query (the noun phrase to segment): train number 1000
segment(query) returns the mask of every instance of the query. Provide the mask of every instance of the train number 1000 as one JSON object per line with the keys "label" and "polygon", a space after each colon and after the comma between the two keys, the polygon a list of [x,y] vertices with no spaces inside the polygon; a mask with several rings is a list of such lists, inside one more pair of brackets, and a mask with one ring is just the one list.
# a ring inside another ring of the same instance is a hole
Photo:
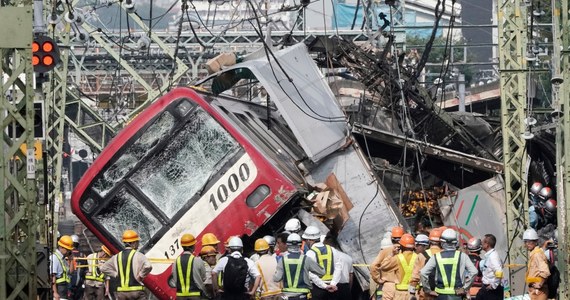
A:
{"label": "train number 1000", "polygon": [[250,168],[246,163],[242,163],[239,167],[237,173],[232,173],[228,178],[227,182],[222,182],[217,188],[213,189],[213,193],[210,195],[209,202],[213,205],[214,210],[218,210],[219,206],[227,201],[231,193],[235,192],[240,189],[240,184],[242,184],[248,180],[250,176]]}

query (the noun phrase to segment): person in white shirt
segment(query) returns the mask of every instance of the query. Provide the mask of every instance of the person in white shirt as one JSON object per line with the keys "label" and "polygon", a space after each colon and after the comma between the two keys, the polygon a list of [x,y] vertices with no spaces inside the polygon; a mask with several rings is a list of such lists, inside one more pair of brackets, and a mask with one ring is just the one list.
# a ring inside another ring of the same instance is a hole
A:
{"label": "person in white shirt", "polygon": [[321,267],[325,269],[325,273],[323,276],[319,276],[313,273],[310,273],[310,279],[313,284],[313,288],[311,291],[312,299],[316,300],[337,299],[338,286],[337,286],[341,278],[342,268],[339,251],[331,247],[320,242],[320,230],[314,226],[308,226],[302,236],[310,250],[306,251],[305,255],[310,259],[312,259],[318,263]]}
{"label": "person in white shirt", "polygon": [[[258,269],[256,268],[255,263],[248,258],[244,258],[242,254],[243,246],[242,240],[237,236],[231,238],[228,243],[228,247],[231,252],[230,254],[221,258],[212,271],[212,278],[218,278],[218,274],[222,273],[223,290],[219,288],[217,280],[212,280],[213,288],[215,295],[221,294],[221,300],[246,300],[253,297],[259,286],[261,280],[261,276]],[[235,276],[225,276],[229,273],[234,273],[226,269],[227,265],[231,266],[237,264],[233,262],[228,264],[229,259],[244,259],[247,265],[247,273],[243,282],[243,289],[240,287],[231,287],[236,290],[231,290],[227,280],[233,281],[237,280]],[[254,280],[252,286],[249,281],[252,277]],[[249,289],[250,286],[253,288]]]}
{"label": "person in white shirt", "polygon": [[496,236],[487,233],[482,241],[482,249],[486,252],[485,257],[481,264],[481,268],[483,276],[482,280],[483,286],[476,295],[476,300],[487,300],[504,299],[504,291],[501,282],[503,274],[503,268],[501,260],[498,253],[494,248],[496,243]]}
{"label": "person in white shirt", "polygon": [[354,272],[353,261],[352,257],[341,251],[336,247],[334,245],[333,237],[329,235],[325,236],[322,236],[322,242],[326,245],[333,247],[337,251],[342,265],[342,269],[341,276],[337,285],[338,289],[338,299],[351,299],[351,289],[353,280]]}

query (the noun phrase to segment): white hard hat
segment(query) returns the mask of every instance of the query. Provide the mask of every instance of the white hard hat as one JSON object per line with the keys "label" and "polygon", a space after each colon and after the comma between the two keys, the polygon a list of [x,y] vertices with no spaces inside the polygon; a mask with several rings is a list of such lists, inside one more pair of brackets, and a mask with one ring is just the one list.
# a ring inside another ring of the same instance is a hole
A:
{"label": "white hard hat", "polygon": [[534,182],[530,189],[530,192],[535,195],[539,195],[538,194],[543,187],[542,183],[538,182]]}
{"label": "white hard hat", "polygon": [[301,229],[301,225],[300,221],[296,218],[292,218],[288,220],[285,225],[285,231],[288,231],[292,233],[298,233]]}
{"label": "white hard hat", "polygon": [[79,243],[79,238],[78,236],[74,234],[74,235],[71,236],[72,241],[75,243]]}
{"label": "white hard hat", "polygon": [[308,226],[304,232],[302,236],[303,239],[312,240],[320,240],[320,235],[321,235],[320,231],[317,227],[313,226]]}
{"label": "white hard hat", "polygon": [[383,238],[381,242],[381,244],[380,249],[382,250],[387,248],[388,247],[392,246],[392,242],[390,238]]}
{"label": "white hard hat", "polygon": [[273,236],[267,235],[262,238],[271,246],[275,246],[276,244],[276,240]]}
{"label": "white hard hat", "polygon": [[457,242],[457,232],[454,230],[449,228],[445,230],[444,230],[442,234],[440,240],[441,238],[442,242],[448,243],[452,243]]}
{"label": "white hard hat", "polygon": [[423,234],[419,234],[415,239],[415,243],[418,245],[429,245],[429,240],[428,236]]}
{"label": "white hard hat", "polygon": [[302,243],[301,238],[298,234],[294,233],[292,233],[287,237],[287,241],[286,241],[288,245],[298,245]]}
{"label": "white hard hat", "polygon": [[523,233],[523,240],[530,240],[528,241],[534,240],[538,240],[539,238],[537,233],[534,229],[530,228]]}
{"label": "white hard hat", "polygon": [[480,251],[482,248],[482,243],[481,239],[472,237],[474,238],[472,238],[469,239],[467,245],[467,249],[471,251]]}
{"label": "white hard hat", "polygon": [[229,240],[228,247],[231,249],[239,249],[243,248],[243,244],[242,239],[236,236],[234,237],[233,237]]}

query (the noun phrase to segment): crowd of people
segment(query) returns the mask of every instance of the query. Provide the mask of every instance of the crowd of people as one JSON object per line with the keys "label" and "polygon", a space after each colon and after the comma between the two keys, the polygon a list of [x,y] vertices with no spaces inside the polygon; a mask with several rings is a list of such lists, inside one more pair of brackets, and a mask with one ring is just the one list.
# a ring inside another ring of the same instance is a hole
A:
{"label": "crowd of people", "polygon": [[[265,300],[294,299],[352,299],[353,264],[352,258],[335,247],[332,237],[322,234],[317,226],[308,226],[303,232],[298,218],[287,221],[285,231],[275,236],[266,236],[255,241],[253,255],[245,258],[243,240],[237,236],[229,237],[224,245],[225,250],[219,251],[220,241],[213,233],[207,233],[202,236],[200,249],[196,249],[197,239],[187,232],[179,238],[183,252],[173,261],[171,275],[165,285],[176,291],[176,299],[192,300],[207,299],[236,300],[247,299]],[[443,227],[431,229],[428,235],[406,233],[402,227],[395,227],[384,235],[379,253],[370,266],[370,299],[480,299],[491,300],[504,298],[502,261],[495,249],[496,237],[490,233],[481,238],[471,238],[462,249],[459,245],[458,233],[454,229]],[[114,255],[104,246],[83,260],[84,266],[78,266],[77,242],[70,236],[62,236],[58,241],[58,247],[51,257],[52,265],[51,269],[54,299],[148,299],[142,280],[152,271],[152,265],[146,256],[137,251],[140,241],[139,235],[133,230],[126,230],[121,238],[125,249]],[[537,232],[532,228],[525,231],[523,237],[524,243],[530,254],[526,279],[530,299],[550,299],[555,297],[557,288],[551,282],[551,272],[556,260],[556,239],[540,244]],[[117,281],[115,289],[110,282],[113,278]]]}

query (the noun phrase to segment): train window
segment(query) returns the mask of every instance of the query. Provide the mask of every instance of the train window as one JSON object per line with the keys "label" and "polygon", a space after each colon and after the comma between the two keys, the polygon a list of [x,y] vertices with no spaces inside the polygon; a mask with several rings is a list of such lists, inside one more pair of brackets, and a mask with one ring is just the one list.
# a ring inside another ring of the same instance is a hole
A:
{"label": "train window", "polygon": [[193,196],[209,181],[209,174],[214,174],[241,147],[233,138],[218,122],[202,109],[197,109],[176,136],[172,137],[167,145],[161,152],[147,160],[140,170],[136,171],[131,180],[167,217],[172,218],[187,202]]}
{"label": "train window", "polygon": [[109,231],[110,235],[114,237],[120,242],[122,232],[127,229],[132,229],[138,232],[141,239],[141,245],[145,244],[162,226],[158,219],[132,195],[124,188],[123,188],[115,194],[113,198],[94,218]]}
{"label": "train window", "polygon": [[168,112],[164,112],[155,119],[155,120],[138,138],[134,143],[127,147],[124,153],[104,172],[103,176],[96,180],[93,185],[93,189],[102,196],[105,196],[116,184],[120,180],[148,153],[159,143],[161,138],[165,138],[169,136],[167,133],[171,130],[175,123],[174,117]]}
{"label": "train window", "polygon": [[248,196],[246,200],[246,203],[249,207],[253,208],[260,204],[270,193],[270,188],[266,185],[260,185],[249,195]]}

